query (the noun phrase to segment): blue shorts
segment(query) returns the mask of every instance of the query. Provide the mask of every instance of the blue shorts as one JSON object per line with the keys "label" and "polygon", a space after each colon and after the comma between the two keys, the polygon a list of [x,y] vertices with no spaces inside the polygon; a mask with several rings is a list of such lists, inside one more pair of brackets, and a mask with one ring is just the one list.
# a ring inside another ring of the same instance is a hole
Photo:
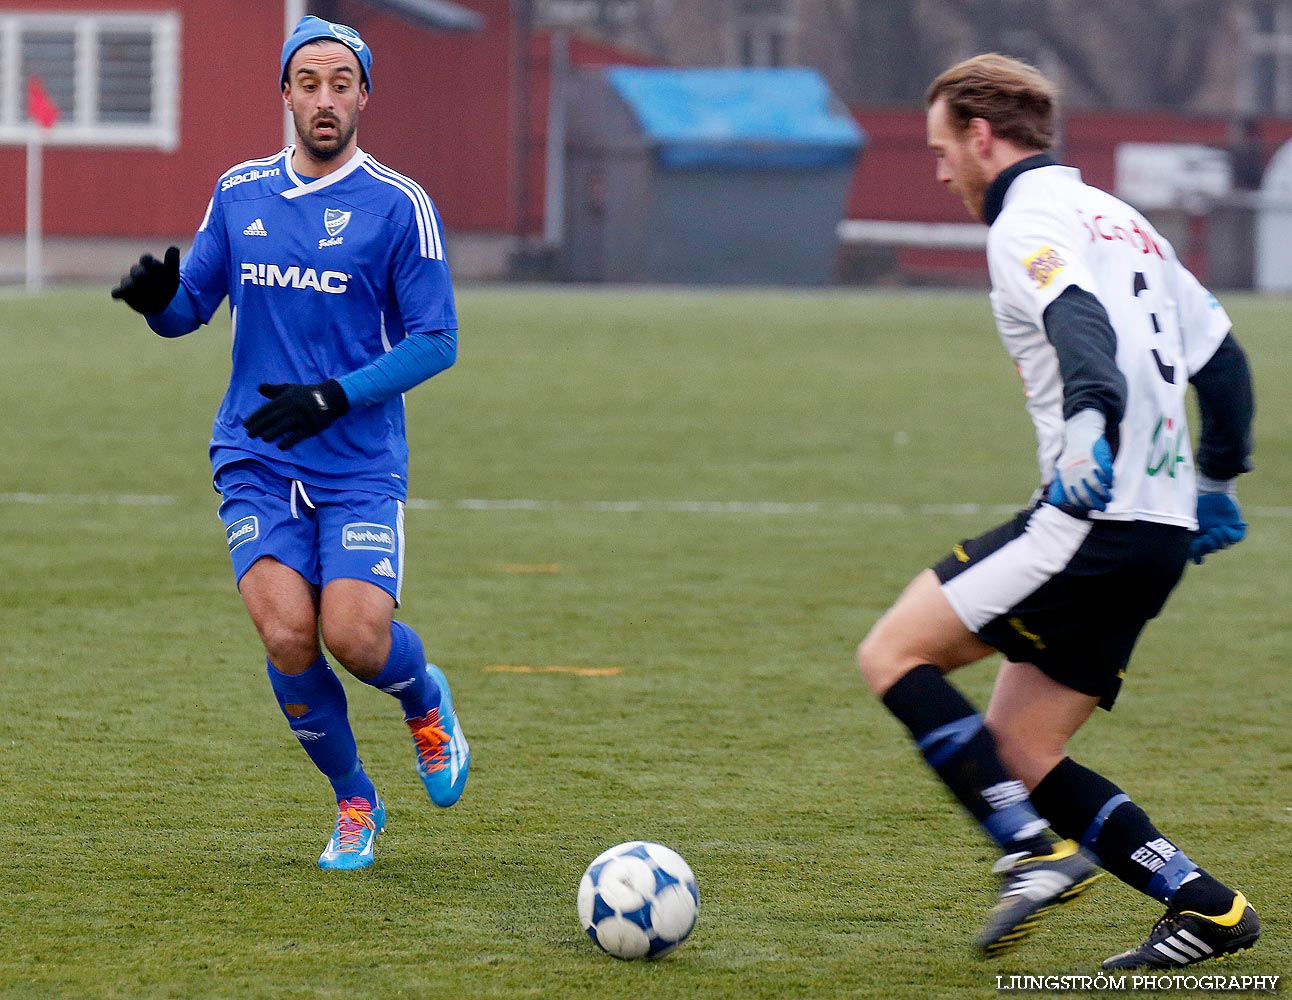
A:
{"label": "blue shorts", "polygon": [[224,524],[232,564],[237,582],[258,559],[269,556],[293,569],[312,584],[321,588],[334,579],[361,579],[380,587],[399,603],[404,555],[404,504],[398,499],[378,493],[313,486],[283,477],[254,461],[239,461],[218,470],[213,483],[223,498],[218,513]]}

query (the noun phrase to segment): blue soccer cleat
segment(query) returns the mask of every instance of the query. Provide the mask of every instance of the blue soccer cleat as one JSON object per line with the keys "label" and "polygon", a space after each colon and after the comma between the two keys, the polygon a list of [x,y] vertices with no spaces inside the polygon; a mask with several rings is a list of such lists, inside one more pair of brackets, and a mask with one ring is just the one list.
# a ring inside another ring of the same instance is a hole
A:
{"label": "blue soccer cleat", "polygon": [[376,836],[384,830],[386,818],[386,809],[379,799],[374,807],[364,797],[355,796],[338,802],[338,816],[332,836],[318,861],[319,867],[328,870],[356,870],[371,866],[374,862],[374,848]]}
{"label": "blue soccer cleat", "polygon": [[447,680],[442,670],[432,664],[426,664],[426,672],[440,689],[440,705],[424,716],[404,720],[410,729],[417,756],[417,770],[432,801],[439,807],[446,808],[456,803],[460,797],[467,781],[470,761],[469,747],[457,719]]}

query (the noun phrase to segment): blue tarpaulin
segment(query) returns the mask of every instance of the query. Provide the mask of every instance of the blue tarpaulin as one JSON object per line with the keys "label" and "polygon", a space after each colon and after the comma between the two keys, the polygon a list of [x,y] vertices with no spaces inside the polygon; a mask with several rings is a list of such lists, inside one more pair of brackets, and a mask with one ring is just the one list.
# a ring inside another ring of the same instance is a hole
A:
{"label": "blue tarpaulin", "polygon": [[850,163],[866,140],[864,134],[833,94],[819,72],[805,68],[707,68],[687,69],[612,67],[605,72],[608,80],[630,108],[663,165],[675,168],[726,166],[752,168],[808,168]]}

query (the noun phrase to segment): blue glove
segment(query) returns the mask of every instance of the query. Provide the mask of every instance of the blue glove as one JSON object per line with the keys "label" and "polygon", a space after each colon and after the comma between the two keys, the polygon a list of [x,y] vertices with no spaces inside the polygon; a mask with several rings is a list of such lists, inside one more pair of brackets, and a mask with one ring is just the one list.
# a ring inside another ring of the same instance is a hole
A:
{"label": "blue glove", "polygon": [[1113,457],[1105,433],[1105,417],[1095,409],[1086,409],[1075,414],[1066,421],[1064,446],[1057,462],[1054,476],[1047,495],[1048,502],[1056,506],[1064,505],[1082,511],[1093,510],[1104,511],[1110,499],[1113,476]]}
{"label": "blue glove", "polygon": [[1245,537],[1247,528],[1236,500],[1234,480],[1213,480],[1201,474],[1198,483],[1197,516],[1199,527],[1190,548],[1189,557],[1196,564],[1201,564],[1206,555],[1237,543]]}

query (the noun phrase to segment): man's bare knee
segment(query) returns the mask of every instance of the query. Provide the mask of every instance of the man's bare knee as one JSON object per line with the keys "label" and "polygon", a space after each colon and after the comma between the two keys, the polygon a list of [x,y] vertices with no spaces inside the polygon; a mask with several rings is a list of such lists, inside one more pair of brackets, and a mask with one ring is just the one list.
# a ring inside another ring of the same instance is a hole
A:
{"label": "man's bare knee", "polygon": [[937,578],[931,570],[925,570],[911,582],[895,604],[872,628],[858,648],[857,661],[862,674],[874,692],[881,696],[904,675],[921,664],[933,664],[945,673],[987,656],[992,650],[967,630],[941,591]]}
{"label": "man's bare knee", "polygon": [[273,619],[257,623],[260,636],[270,662],[283,673],[294,674],[304,672],[317,658],[320,652],[312,622],[309,628],[283,619]]}
{"label": "man's bare knee", "polygon": [[324,587],[321,604],[320,621],[323,640],[329,650],[347,671],[363,680],[370,680],[378,676],[386,664],[391,649],[391,619],[395,601],[384,590],[362,581],[338,579]]}
{"label": "man's bare knee", "polygon": [[1066,756],[1066,745],[1098,704],[1098,698],[1071,689],[1050,678],[1035,665],[1006,660],[1002,664],[985,717],[988,728],[994,736],[1002,761],[1009,771],[1032,789]]}
{"label": "man's bare knee", "polygon": [[283,673],[298,674],[308,669],[320,655],[316,619],[317,607],[314,589],[298,572],[270,557],[262,557],[248,569],[239,582],[239,591],[264,646],[270,662]]}
{"label": "man's bare knee", "polygon": [[902,655],[899,648],[888,639],[881,620],[857,647],[857,663],[861,673],[875,695],[881,698],[890,687],[916,664],[912,663],[909,656]]}
{"label": "man's bare knee", "polygon": [[330,652],[350,672],[361,677],[377,676],[389,654],[389,623],[368,621],[350,618],[339,623],[325,619],[323,623],[323,640]]}

